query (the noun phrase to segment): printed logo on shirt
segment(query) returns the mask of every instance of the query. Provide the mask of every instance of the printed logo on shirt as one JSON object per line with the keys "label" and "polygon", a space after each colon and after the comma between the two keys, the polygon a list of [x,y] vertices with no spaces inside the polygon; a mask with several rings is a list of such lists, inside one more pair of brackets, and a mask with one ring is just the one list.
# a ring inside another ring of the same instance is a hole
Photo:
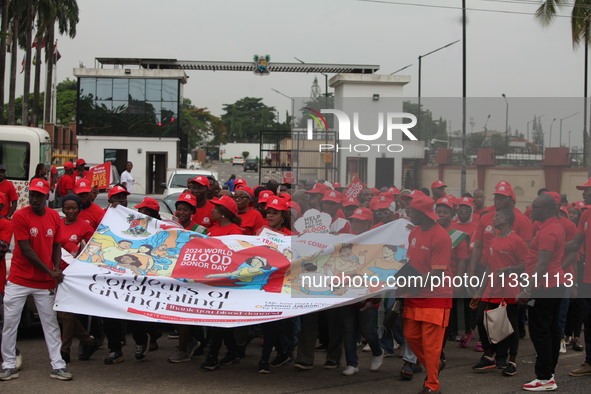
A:
{"label": "printed logo on shirt", "polygon": [[431,251],[429,250],[431,249],[423,245],[421,246],[421,250]]}
{"label": "printed logo on shirt", "polygon": [[89,224],[90,224],[90,220],[86,219],[84,220]]}
{"label": "printed logo on shirt", "polygon": [[411,246],[415,247],[416,245],[416,238],[413,238],[411,242]]}
{"label": "printed logo on shirt", "polygon": [[46,236],[49,237],[53,237],[54,234],[52,229],[48,229],[46,233]]}
{"label": "printed logo on shirt", "polygon": [[32,227],[30,230],[30,235],[34,237],[36,237],[38,235],[39,231],[36,227]]}
{"label": "printed logo on shirt", "polygon": [[207,224],[210,223],[210,219],[209,217],[205,217],[203,220],[203,223]]}
{"label": "printed logo on shirt", "polygon": [[492,232],[493,230],[493,229],[492,225],[488,225],[485,229],[485,232]]}
{"label": "printed logo on shirt", "polygon": [[72,234],[70,238],[70,241],[75,242],[78,240],[77,236],[76,234]]}

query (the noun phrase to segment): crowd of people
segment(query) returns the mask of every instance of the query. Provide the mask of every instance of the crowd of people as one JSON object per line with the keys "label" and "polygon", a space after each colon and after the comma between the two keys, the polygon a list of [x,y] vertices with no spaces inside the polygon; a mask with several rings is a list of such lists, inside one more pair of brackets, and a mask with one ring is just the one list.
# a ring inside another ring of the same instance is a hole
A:
{"label": "crowd of people", "polygon": [[[370,371],[379,371],[384,357],[392,356],[399,346],[404,355],[399,377],[407,381],[425,368],[426,374],[421,393],[440,392],[439,372],[446,366],[445,346],[448,341],[483,353],[472,368],[477,373],[500,369],[505,376],[515,376],[520,338],[526,337],[525,323],[537,354],[534,379],[521,387],[528,391],[550,391],[558,388],[554,375],[559,356],[569,345],[576,351],[586,351],[584,362],[570,376],[591,375],[591,256],[584,247],[591,242],[591,179],[576,188],[583,192],[583,200],[569,203],[564,195],[543,189],[523,214],[516,206],[516,196],[510,183],[501,180],[494,189],[491,206],[485,206],[486,195],[481,188],[458,197],[446,193],[447,186],[440,180],[432,182],[430,189],[400,190],[394,186],[377,189],[368,187],[353,195],[338,183],[321,182],[294,185],[273,180],[255,187],[236,177],[221,185],[214,177],[198,176],[188,181],[187,188],[178,198],[174,215],[183,228],[212,236],[255,235],[266,228],[285,235],[298,235],[292,224],[312,208],[331,216],[330,232],[336,234],[362,234],[397,220],[407,220],[410,231],[406,260],[419,275],[435,277],[441,275],[487,278],[477,286],[438,286],[435,290],[399,288],[384,298],[369,298],[358,303],[251,327],[223,328],[182,325],[167,327],[152,323],[53,312],[56,285],[63,281],[66,264],[61,258],[62,248],[83,261],[99,262],[109,250],[86,246],[106,211],[93,202],[98,192],[84,172],[84,159],[65,165],[67,179],[47,180],[48,172],[41,167],[29,186],[29,205],[18,211],[2,164],[0,168],[0,287],[4,305],[1,381],[18,378],[20,357],[15,343],[21,312],[27,296],[34,295],[51,361],[51,377],[62,380],[73,379],[65,364],[70,363],[73,338],[81,342],[78,360],[87,362],[106,339],[108,349],[104,364],[122,363],[127,330],[131,331],[135,346],[134,359],[141,360],[158,347],[158,340],[168,328],[170,338],[178,338],[178,351],[167,359],[172,363],[189,362],[196,354],[206,355],[201,367],[210,371],[235,363],[245,356],[246,346],[254,337],[262,337],[263,345],[257,372],[265,374],[277,367],[291,363],[300,371],[314,368],[315,351],[326,350],[323,369],[343,368],[342,374],[349,376],[359,372],[358,345],[361,341],[372,355]],[[514,333],[501,340],[493,341],[487,332],[485,312],[504,305]],[[122,240],[115,248],[126,251],[119,264],[140,275],[140,267],[148,266],[152,250],[132,249],[130,243]],[[134,178],[126,175],[126,182],[108,189],[109,207],[126,206]],[[148,196],[135,209],[159,220],[159,203]],[[53,187],[59,188],[63,218],[46,204]],[[14,236],[14,245],[11,268],[7,280],[4,257]],[[395,248],[384,247],[384,264],[401,264],[394,259]],[[512,279],[517,285],[498,286],[499,278]],[[267,262],[259,259],[250,265],[263,268]],[[393,321],[383,317],[397,310]],[[220,357],[222,343],[227,351]],[[587,334],[581,339],[583,326]]]}

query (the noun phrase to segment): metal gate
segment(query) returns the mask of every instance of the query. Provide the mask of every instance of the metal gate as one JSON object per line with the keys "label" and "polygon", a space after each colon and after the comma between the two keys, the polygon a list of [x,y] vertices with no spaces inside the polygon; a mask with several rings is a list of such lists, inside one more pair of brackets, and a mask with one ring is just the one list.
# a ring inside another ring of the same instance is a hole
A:
{"label": "metal gate", "polygon": [[261,161],[259,175],[259,184],[273,178],[279,182],[297,183],[303,181],[309,183],[322,180],[337,182],[338,176],[336,163],[338,163],[337,152],[319,152],[319,144],[330,144],[336,147],[336,132],[330,131],[314,134],[314,139],[307,140],[307,131],[303,129],[296,129],[292,131],[262,130],[260,134],[260,155]]}

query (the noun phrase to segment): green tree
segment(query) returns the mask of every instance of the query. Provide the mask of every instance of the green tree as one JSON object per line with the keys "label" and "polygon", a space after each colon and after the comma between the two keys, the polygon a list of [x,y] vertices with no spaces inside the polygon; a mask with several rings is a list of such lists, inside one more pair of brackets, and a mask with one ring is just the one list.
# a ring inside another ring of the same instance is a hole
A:
{"label": "green tree", "polygon": [[495,134],[490,137],[490,147],[494,149],[496,155],[504,155],[507,153],[508,149],[507,142],[505,136],[506,135],[496,134]]}
{"label": "green tree", "polygon": [[478,149],[484,146],[485,142],[485,132],[480,132],[478,133],[472,133],[467,136],[466,142],[467,154],[470,155],[476,155]]}
{"label": "green tree", "polygon": [[259,142],[261,130],[273,128],[277,127],[275,108],[266,105],[262,102],[262,98],[245,97],[232,104],[224,104],[223,109],[226,112],[220,117],[229,132],[227,137],[229,141],[244,142]]}
{"label": "green tree", "polygon": [[182,132],[187,134],[189,138],[189,148],[193,149],[209,141],[215,145],[225,143],[227,131],[225,125],[219,117],[213,116],[207,108],[199,108],[193,105],[190,99],[184,98],[182,106],[181,125],[180,125]]}
{"label": "green tree", "polygon": [[417,117],[417,126],[412,131],[415,136],[420,140],[429,141],[432,139],[446,140],[448,139],[447,128],[447,121],[440,117],[438,120],[433,120],[432,114],[430,110],[426,109],[422,106],[420,117],[418,115],[418,104],[412,103],[408,101],[403,101],[403,112],[412,113]]}
{"label": "green tree", "polygon": [[57,84],[56,89],[56,116],[60,123],[66,125],[76,117],[77,84],[76,80],[70,80],[69,78]]}

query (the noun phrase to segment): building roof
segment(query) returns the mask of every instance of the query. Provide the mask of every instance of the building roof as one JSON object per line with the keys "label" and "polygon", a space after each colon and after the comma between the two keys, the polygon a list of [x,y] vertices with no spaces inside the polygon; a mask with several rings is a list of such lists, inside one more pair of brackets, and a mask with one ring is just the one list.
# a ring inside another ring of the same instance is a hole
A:
{"label": "building roof", "polygon": [[[129,58],[102,58],[95,58],[102,65],[137,66],[147,69],[168,69],[191,70],[216,71],[253,71],[255,64],[254,62],[203,61],[189,61],[173,59]],[[336,74],[341,73],[364,74],[372,74],[379,70],[379,65],[330,64],[314,63],[287,63],[269,62],[268,69],[271,72],[290,72],[313,73],[327,73]]]}

